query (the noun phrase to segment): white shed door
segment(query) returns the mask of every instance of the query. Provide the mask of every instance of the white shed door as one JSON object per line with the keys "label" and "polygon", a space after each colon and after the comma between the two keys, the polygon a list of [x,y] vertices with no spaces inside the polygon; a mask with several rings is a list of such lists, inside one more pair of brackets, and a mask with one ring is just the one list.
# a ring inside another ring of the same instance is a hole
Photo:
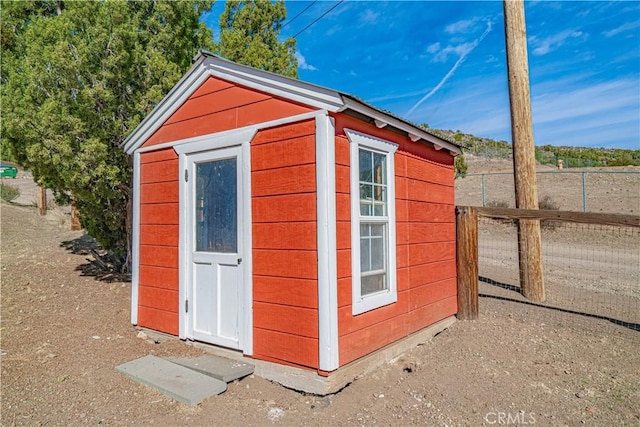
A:
{"label": "white shed door", "polygon": [[187,225],[188,275],[186,308],[187,320],[187,333],[192,339],[218,345],[239,349],[242,316],[241,286],[243,282],[242,259],[241,196],[242,184],[241,151],[240,146],[187,155],[186,183],[187,189]]}

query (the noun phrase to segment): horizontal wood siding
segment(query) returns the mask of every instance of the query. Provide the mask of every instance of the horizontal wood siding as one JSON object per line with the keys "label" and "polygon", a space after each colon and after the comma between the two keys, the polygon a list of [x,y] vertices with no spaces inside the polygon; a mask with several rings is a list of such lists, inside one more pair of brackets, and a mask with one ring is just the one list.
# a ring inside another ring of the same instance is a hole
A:
{"label": "horizontal wood siding", "polygon": [[[336,192],[338,263],[338,303],[339,357],[341,366],[432,324],[457,312],[456,293],[454,184],[453,157],[445,150],[438,151],[422,143],[411,142],[408,138],[341,114],[336,114]],[[351,249],[350,226],[349,141],[344,132],[344,127],[397,143],[399,147],[395,155],[396,225],[396,247],[398,302],[356,316],[352,315]]]}
{"label": "horizontal wood siding", "polygon": [[183,105],[169,118],[162,125],[143,145],[143,147],[234,129],[311,111],[311,108],[304,106],[247,88],[210,76],[207,81],[187,99]]}
{"label": "horizontal wood siding", "polygon": [[253,266],[253,286],[254,358],[273,361],[313,369],[318,369],[317,250],[316,221],[315,120],[309,120],[258,132],[251,144]]}
{"label": "horizontal wood siding", "polygon": [[174,335],[178,335],[178,288],[179,284],[178,261],[178,242],[179,238],[178,213],[178,156],[172,148],[151,152],[141,153],[140,184],[140,205],[139,287],[138,294],[138,325]]}

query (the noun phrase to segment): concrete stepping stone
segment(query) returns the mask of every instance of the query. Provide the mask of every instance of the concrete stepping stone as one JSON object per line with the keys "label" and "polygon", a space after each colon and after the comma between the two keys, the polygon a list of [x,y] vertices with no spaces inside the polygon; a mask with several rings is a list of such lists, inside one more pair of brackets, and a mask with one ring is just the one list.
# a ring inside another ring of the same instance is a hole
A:
{"label": "concrete stepping stone", "polygon": [[193,358],[167,358],[169,361],[194,370],[198,372],[228,383],[235,380],[249,375],[254,372],[254,366],[251,364],[212,355],[206,355]]}
{"label": "concrete stepping stone", "polygon": [[192,406],[197,405],[210,396],[219,394],[225,391],[227,387],[226,382],[220,380],[193,370],[183,366],[155,356],[150,355],[116,366],[116,370],[123,373],[138,382],[157,389],[169,397]]}

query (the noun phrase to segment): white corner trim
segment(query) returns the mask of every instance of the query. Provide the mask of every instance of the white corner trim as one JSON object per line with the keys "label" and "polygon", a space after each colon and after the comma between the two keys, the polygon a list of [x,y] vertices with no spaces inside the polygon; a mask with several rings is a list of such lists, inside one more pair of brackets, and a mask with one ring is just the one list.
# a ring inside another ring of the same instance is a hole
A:
{"label": "white corner trim", "polygon": [[[393,303],[397,301],[396,241],[395,194],[395,168],[394,155],[398,147],[398,144],[345,128],[344,130],[350,142],[350,181],[351,215],[352,308],[353,316]],[[387,220],[381,221],[388,224],[387,272],[389,281],[389,287],[387,291],[361,297],[360,243],[360,224],[362,219],[376,221],[376,217],[360,217],[359,160],[359,151],[361,147],[370,150],[379,152],[387,155],[387,189],[388,211]]]}
{"label": "white corner trim", "polygon": [[179,161],[178,177],[179,185],[179,264],[178,268],[179,272],[178,302],[179,310],[178,308],[179,339],[187,339],[187,334],[189,329],[187,313],[185,313],[184,304],[188,297],[188,281],[189,275],[187,270],[192,266],[187,265],[190,259],[187,246],[188,232],[187,227],[188,219],[187,214],[188,194],[186,190],[183,175],[184,171],[187,167],[187,158],[185,154],[179,154]]}
{"label": "white corner trim", "polygon": [[242,343],[243,353],[250,356],[253,355],[253,269],[252,222],[252,201],[251,196],[252,192],[251,177],[251,153],[250,144],[253,137],[243,142],[241,147],[243,182],[243,211],[242,215],[243,227],[246,232],[243,233],[243,248],[244,256],[243,261],[244,267],[243,271],[244,277],[244,292],[242,296],[243,311],[244,317],[244,330],[239,332],[242,334]]}
{"label": "white corner trim", "polygon": [[317,222],[318,294],[319,350],[319,369],[325,371],[333,371],[339,367],[337,291],[336,193],[335,172],[335,127],[332,119],[325,113],[316,117],[316,172]]}
{"label": "white corner trim", "polygon": [[140,153],[133,153],[133,170],[132,201],[132,237],[131,260],[131,322],[134,326],[138,324],[139,279],[140,235],[140,162]]}

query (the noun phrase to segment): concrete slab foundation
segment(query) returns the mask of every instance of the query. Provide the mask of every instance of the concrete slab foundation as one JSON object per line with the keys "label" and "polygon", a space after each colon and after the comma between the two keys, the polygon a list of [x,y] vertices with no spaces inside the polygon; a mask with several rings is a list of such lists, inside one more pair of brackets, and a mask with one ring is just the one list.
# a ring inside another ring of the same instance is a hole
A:
{"label": "concrete slab foundation", "polygon": [[114,369],[127,375],[138,382],[157,389],[169,397],[192,406],[198,404],[208,397],[219,394],[225,391],[227,387],[227,383],[161,358],[149,355],[118,366]]}
{"label": "concrete slab foundation", "polygon": [[226,383],[230,382],[249,375],[254,372],[254,365],[236,360],[210,355],[193,358],[167,358],[167,360],[209,376],[216,378]]}
{"label": "concrete slab foundation", "polygon": [[[314,370],[308,370],[255,359],[251,359],[251,364],[255,365],[255,374],[266,379],[277,382],[289,388],[318,395],[325,395],[335,393],[357,378],[371,372],[383,364],[387,363],[420,344],[427,342],[434,336],[451,326],[456,320],[455,316],[451,316],[381,349],[346,365],[332,372],[326,377],[321,376]],[[240,352],[226,349],[207,344],[196,342],[188,342],[196,347],[218,356],[238,360],[245,361],[248,359]]]}

